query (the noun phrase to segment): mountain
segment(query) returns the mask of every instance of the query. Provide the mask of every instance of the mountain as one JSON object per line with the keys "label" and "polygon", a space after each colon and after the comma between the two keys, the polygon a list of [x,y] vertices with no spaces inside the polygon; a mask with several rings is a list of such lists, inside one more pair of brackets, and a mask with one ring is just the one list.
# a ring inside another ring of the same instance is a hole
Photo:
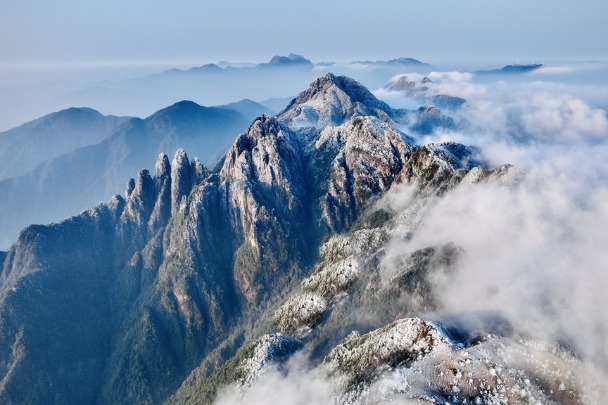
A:
{"label": "mountain", "polygon": [[[315,64],[301,54],[274,55],[265,63],[211,63],[184,69],[175,68],[146,76],[123,80],[88,83],[55,96],[55,102],[65,105],[90,105],[102,111],[116,111],[133,116],[145,116],[177,100],[188,99],[204,105],[220,105],[242,99],[263,100],[284,98],[296,94],[318,76],[327,72],[354,77],[372,89],[382,86],[392,77],[398,74],[417,72],[427,74],[432,70],[432,66],[412,58],[400,58],[384,61],[369,61],[334,64]],[[280,108],[269,107],[275,112]]]}
{"label": "mountain", "polygon": [[101,142],[115,127],[126,121],[129,117],[104,116],[91,108],[71,108],[50,114],[7,131],[0,133],[0,180],[25,174],[43,161],[53,158],[81,147]]}
{"label": "mountain", "polygon": [[433,88],[433,81],[426,76],[418,83],[412,80],[406,75],[398,75],[382,88],[390,91],[401,92],[404,96],[413,98],[421,102],[428,103],[432,106],[454,110],[459,108],[467,101],[459,97],[443,94]]}
{"label": "mountain", "polygon": [[313,68],[313,63],[309,60],[305,58],[301,55],[291,53],[287,56],[276,55],[267,63],[259,64],[256,66],[265,68],[268,67],[298,67]]}
{"label": "mountain", "polygon": [[[467,328],[464,322],[423,319],[418,315],[440,305],[432,280],[450,277],[467,252],[453,244],[423,247],[389,256],[386,250],[393,239],[406,240],[423,226],[426,211],[451,192],[494,183],[516,188],[522,172],[512,166],[487,168],[477,148],[450,142],[418,145],[398,128],[383,105],[352,79],[330,75],[316,80],[278,117],[263,115],[253,120],[246,132],[238,136],[219,165],[211,170],[179,148],[172,160],[160,153],[153,173],[144,169],[127,182],[126,193],[52,225],[33,225],[24,229],[4,259],[0,276],[0,402],[9,403],[212,403],[222,385],[235,383],[241,399],[274,367],[289,373],[290,359],[305,351],[310,357],[310,369],[320,375],[334,404],[374,402],[376,392],[387,398],[458,403],[516,401],[527,396],[542,401],[578,401],[578,373],[572,356],[547,347],[508,340],[508,328]],[[146,127],[181,127],[161,117],[176,115],[179,106],[155,118],[129,122],[139,133],[124,129],[124,141],[147,135]],[[412,191],[407,200],[393,206],[383,201],[405,186]],[[387,274],[381,264],[383,257],[394,262],[395,272]],[[194,117],[195,105],[182,106]],[[301,116],[316,124],[302,126]],[[374,384],[389,375],[389,384]]]}
{"label": "mountain", "polygon": [[355,80],[342,76],[338,76],[328,73],[327,75],[314,81],[308,89],[300,94],[278,115],[279,119],[293,126],[304,126],[309,125],[321,127],[332,125],[340,125],[347,119],[356,115],[363,116],[374,116],[385,120],[389,119],[388,115],[392,110],[387,104],[379,100],[368,90]]}
{"label": "mountain", "polygon": [[273,115],[276,113],[266,106],[260,103],[258,103],[249,99],[244,99],[237,102],[230,103],[225,105],[217,106],[219,108],[223,108],[239,112],[241,114],[249,121],[253,120],[255,118],[264,114]]}
{"label": "mountain", "polygon": [[173,68],[159,73],[124,80],[87,83],[65,93],[57,95],[56,100],[63,105],[93,105],[102,111],[120,111],[133,116],[146,116],[177,100],[188,99],[203,105],[222,105],[238,100],[247,99],[262,100],[272,98],[281,98],[295,94],[318,75],[312,63],[302,56],[291,54],[286,56],[276,55],[267,62],[255,64],[207,64],[186,69]]}
{"label": "mountain", "polygon": [[480,70],[472,72],[477,75],[501,75],[508,74],[506,75],[517,74],[523,74],[531,72],[540,68],[544,65],[540,64],[523,64],[525,65],[517,64],[513,65],[507,65],[499,69],[485,70]]}
{"label": "mountain", "polygon": [[361,61],[351,62],[354,64],[378,66],[395,67],[420,67],[429,68],[433,67],[429,64],[416,59],[407,57],[402,57],[385,61]]}
{"label": "mountain", "polygon": [[[124,189],[124,179],[141,168],[153,166],[155,155],[167,150],[173,151],[180,147],[196,150],[199,157],[204,163],[215,163],[226,150],[236,135],[246,129],[249,121],[237,111],[227,108],[205,107],[189,101],[182,101],[159,111],[144,120],[137,118],[129,119],[105,135],[103,141],[76,149],[42,162],[27,173],[0,181],[0,195],[4,196],[0,204],[0,216],[5,219],[0,223],[1,246],[7,246],[15,240],[19,232],[26,224],[56,221],[104,200]],[[87,137],[86,128],[82,128],[83,139]]]}

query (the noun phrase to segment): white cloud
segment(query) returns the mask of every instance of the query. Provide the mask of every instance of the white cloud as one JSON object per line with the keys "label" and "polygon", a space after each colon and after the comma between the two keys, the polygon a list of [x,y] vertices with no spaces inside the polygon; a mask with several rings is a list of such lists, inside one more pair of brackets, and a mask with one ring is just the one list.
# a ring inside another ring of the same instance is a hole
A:
{"label": "white cloud", "polygon": [[[518,332],[555,342],[568,344],[582,356],[589,369],[604,376],[608,375],[608,311],[608,255],[605,250],[608,245],[608,122],[605,110],[598,108],[599,93],[586,85],[579,86],[574,83],[524,82],[477,83],[457,78],[451,81],[436,82],[446,93],[467,98],[468,102],[459,117],[470,124],[457,132],[438,132],[423,141],[451,140],[480,146],[492,165],[513,163],[527,170],[526,180],[518,187],[491,185],[466,186],[447,194],[426,212],[412,239],[407,241],[400,234],[389,246],[383,266],[390,266],[394,256],[421,248],[453,242],[466,251],[454,277],[431,279],[444,306],[438,317],[478,311],[494,311],[506,317]],[[411,194],[405,191],[402,201],[411,201]],[[605,104],[608,86],[602,86]],[[398,195],[390,198],[401,202]]]}
{"label": "white cloud", "polygon": [[465,253],[454,278],[434,280],[445,312],[437,315],[445,315],[479,311],[495,311],[506,316],[518,331],[551,341],[569,343],[586,358],[608,371],[608,350],[604,344],[608,339],[608,313],[603,309],[608,307],[608,278],[606,248],[608,244],[608,185],[598,186],[598,178],[576,170],[576,160],[558,159],[554,165],[545,164],[530,171],[527,180],[517,188],[494,185],[476,185],[463,187],[447,195],[428,210],[412,241],[392,243],[387,257],[396,252],[413,251],[420,248],[453,242],[464,249]]}
{"label": "white cloud", "polygon": [[298,352],[280,369],[275,366],[269,366],[257,381],[245,389],[232,385],[225,388],[219,393],[215,403],[217,405],[247,404],[256,405],[278,404],[293,405],[322,404],[331,403],[331,388],[327,379],[319,371],[311,368],[305,353]]}

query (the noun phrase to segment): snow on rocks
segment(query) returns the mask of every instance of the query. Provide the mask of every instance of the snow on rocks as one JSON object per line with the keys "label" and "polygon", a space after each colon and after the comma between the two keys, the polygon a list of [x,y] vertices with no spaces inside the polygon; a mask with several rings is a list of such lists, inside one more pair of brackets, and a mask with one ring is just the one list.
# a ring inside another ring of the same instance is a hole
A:
{"label": "snow on rocks", "polygon": [[275,313],[273,318],[277,330],[301,338],[307,336],[313,328],[319,324],[328,306],[327,302],[321,295],[306,291],[291,298]]}
{"label": "snow on rocks", "polygon": [[580,373],[580,363],[569,354],[548,345],[541,347],[527,341],[515,341],[491,335],[471,347],[436,350],[407,369],[402,368],[401,372],[409,386],[398,395],[441,403],[500,404],[573,404],[596,403],[590,398],[586,398],[581,383],[587,378]]}
{"label": "snow on rocks", "polygon": [[490,334],[470,347],[454,343],[440,325],[417,318],[405,318],[361,336],[350,337],[331,351],[320,366],[331,381],[335,403],[352,404],[385,402],[418,401],[434,403],[481,404],[576,404],[597,403],[597,398],[589,396],[588,377],[583,373],[578,360],[568,353],[546,344],[542,345],[527,341],[516,341]]}
{"label": "snow on rocks", "polygon": [[354,116],[376,116],[385,121],[391,121],[388,115],[392,109],[385,103],[379,100],[361,84],[352,79],[342,76],[336,76],[329,73],[325,76],[317,79],[311,83],[308,89],[299,94],[278,118],[292,127],[314,126],[320,128],[330,125],[334,126],[340,125]]}
{"label": "snow on rocks", "polygon": [[334,348],[326,357],[323,362],[323,366],[328,376],[333,378],[335,388],[338,393],[346,394],[352,391],[360,391],[366,387],[388,367],[408,366],[425,356],[438,346],[450,347],[451,343],[445,335],[433,323],[417,318],[408,318],[396,321],[384,327],[359,337],[350,339]]}
{"label": "snow on rocks", "polygon": [[237,383],[241,386],[251,386],[264,372],[269,364],[275,364],[280,363],[286,360],[295,352],[303,347],[303,343],[300,340],[277,333],[278,334],[267,334],[258,339],[253,343],[251,355],[249,356],[239,364],[239,372],[242,376]]}
{"label": "snow on rocks", "polygon": [[313,291],[318,293],[329,301],[335,297],[340,293],[345,291],[357,280],[359,272],[359,263],[357,259],[352,256],[338,262],[329,264],[327,266],[321,267],[319,271],[314,273],[302,282],[302,288],[306,291]]}

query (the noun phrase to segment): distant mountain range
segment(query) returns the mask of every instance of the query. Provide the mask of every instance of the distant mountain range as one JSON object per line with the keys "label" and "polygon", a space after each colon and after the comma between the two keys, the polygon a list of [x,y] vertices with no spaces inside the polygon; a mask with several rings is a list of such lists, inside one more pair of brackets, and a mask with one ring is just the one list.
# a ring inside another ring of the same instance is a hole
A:
{"label": "distant mountain range", "polygon": [[112,129],[129,119],[128,117],[103,116],[97,111],[87,108],[71,108],[47,115],[8,131],[0,133],[0,180],[24,174],[42,162],[78,148],[98,143],[104,139]]}
{"label": "distant mountain range", "polygon": [[124,179],[141,168],[153,166],[157,154],[167,151],[174,151],[181,147],[197,151],[197,156],[206,164],[212,164],[220,159],[236,135],[243,132],[254,117],[271,111],[249,99],[239,102],[219,107],[204,107],[189,101],[183,101],[161,110],[145,119],[106,117],[91,109],[69,109],[55,113],[0,134],[0,150],[4,151],[5,158],[0,166],[5,177],[0,183],[0,216],[4,218],[0,224],[1,246],[7,246],[14,241],[21,229],[28,224],[56,221],[104,200],[124,190]]}
{"label": "distant mountain range", "polygon": [[[286,371],[295,352],[305,352],[310,359],[309,368],[321,378],[328,403],[353,404],[398,400],[437,403],[525,403],[529,397],[542,403],[581,403],[581,374],[574,356],[558,348],[512,336],[512,328],[493,315],[446,319],[420,319],[440,304],[433,280],[451,280],[457,265],[467,254],[457,245],[422,246],[387,256],[387,247],[396,238],[405,241],[425,225],[425,214],[449,192],[487,186],[517,187],[524,174],[514,166],[487,167],[479,148],[451,142],[418,145],[396,125],[412,112],[392,109],[351,78],[329,74],[316,79],[276,116],[260,115],[235,139],[220,163],[212,169],[178,148],[172,160],[157,151],[191,141],[194,156],[212,143],[202,132],[224,127],[242,114],[228,109],[203,107],[183,101],[144,119],[129,119],[101,143],[74,151],[64,165],[74,168],[77,184],[87,186],[90,173],[102,174],[113,169],[100,159],[115,158],[126,168],[132,160],[157,157],[153,170],[135,169],[136,177],[127,181],[125,192],[56,224],[27,226],[8,252],[0,254],[0,403],[212,404],[220,388],[231,383],[246,403],[248,390],[263,381],[265,373],[275,367]],[[405,185],[412,193],[398,205],[383,204],[381,199]],[[395,269],[389,278],[383,273],[383,260],[390,260]],[[61,175],[53,184],[67,182]]]}
{"label": "distant mountain range", "polygon": [[88,105],[104,111],[116,111],[135,116],[144,116],[167,105],[175,100],[186,99],[205,105],[216,105],[246,98],[258,101],[274,98],[292,97],[319,75],[329,72],[339,74],[356,75],[357,79],[372,89],[384,84],[393,76],[400,73],[422,72],[427,73],[432,70],[432,66],[411,58],[401,58],[385,61],[369,61],[345,63],[315,64],[301,55],[290,54],[286,56],[276,55],[267,62],[258,64],[242,63],[231,64],[227,62],[197,66],[182,70],[175,68],[151,75],[124,80],[89,83],[58,98],[61,103],[72,105]]}
{"label": "distant mountain range", "polygon": [[352,64],[356,64],[372,66],[377,66],[400,67],[418,67],[433,68],[430,64],[422,62],[416,59],[412,58],[407,58],[403,57],[401,58],[393,59],[385,61],[360,61],[352,62]]}
{"label": "distant mountain range", "polygon": [[499,69],[483,70],[478,70],[473,72],[474,74],[481,75],[501,75],[508,74],[506,75],[517,74],[523,74],[531,72],[536,70],[542,67],[542,64],[522,64],[524,65],[517,64],[512,65],[507,65]]}

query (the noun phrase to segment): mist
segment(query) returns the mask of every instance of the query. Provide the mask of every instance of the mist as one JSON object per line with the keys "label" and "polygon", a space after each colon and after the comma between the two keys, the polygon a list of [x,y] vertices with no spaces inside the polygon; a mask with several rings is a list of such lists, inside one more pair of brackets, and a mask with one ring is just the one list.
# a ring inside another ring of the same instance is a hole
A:
{"label": "mist", "polygon": [[[465,129],[451,133],[435,133],[420,142],[453,140],[481,146],[490,166],[511,163],[524,170],[525,176],[519,183],[463,184],[440,199],[427,210],[412,239],[405,242],[400,234],[389,244],[382,274],[389,278],[394,271],[392,257],[426,247],[453,243],[465,250],[457,271],[448,276],[440,275],[432,279],[434,290],[440,298],[441,310],[429,316],[444,319],[468,313],[488,312],[507,319],[518,336],[564,346],[580,357],[595,380],[603,382],[608,374],[608,313],[606,253],[608,242],[608,161],[608,122],[600,93],[607,94],[605,85],[589,86],[584,77],[585,69],[567,69],[564,82],[555,82],[557,72],[539,72],[525,81],[475,82],[470,75],[436,73],[431,75],[443,92],[468,99],[458,118],[467,123]],[[411,200],[411,189],[393,193],[391,200],[405,204]],[[551,81],[539,81],[550,74]],[[583,75],[583,84],[577,81]]]}
{"label": "mist", "polygon": [[[205,106],[216,106],[247,99],[263,103],[273,99],[287,99],[282,106],[273,109],[278,113],[294,97],[315,79],[330,72],[355,78],[371,89],[383,86],[394,75],[402,72],[406,67],[374,65],[346,62],[296,66],[276,66],[270,67],[252,63],[204,60],[125,63],[19,64],[0,64],[0,106],[5,113],[0,118],[0,131],[4,131],[44,115],[70,107],[90,107],[106,115],[128,116],[144,118],[165,107],[182,100],[189,100]],[[431,72],[431,66],[408,67],[413,72]],[[269,53],[266,63],[274,56]]]}
{"label": "mist", "polygon": [[249,388],[236,385],[231,385],[223,388],[214,403],[218,405],[229,405],[245,403],[255,405],[269,404],[274,402],[289,405],[301,405],[314,403],[319,404],[331,402],[331,387],[329,381],[323,376],[319,370],[313,369],[306,353],[298,352],[282,366],[271,365],[265,368],[262,375]]}

